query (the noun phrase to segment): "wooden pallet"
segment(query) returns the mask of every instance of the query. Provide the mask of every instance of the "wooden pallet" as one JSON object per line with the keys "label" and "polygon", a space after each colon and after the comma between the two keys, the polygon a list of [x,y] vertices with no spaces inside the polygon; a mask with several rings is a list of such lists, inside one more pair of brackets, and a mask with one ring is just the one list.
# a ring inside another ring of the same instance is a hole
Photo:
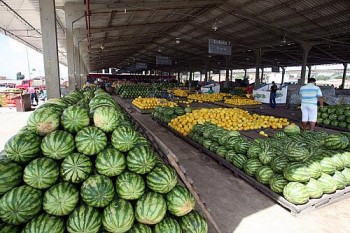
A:
{"label": "wooden pallet", "polygon": [[[350,197],[350,186],[342,190],[338,190],[332,194],[324,194],[321,198],[317,199],[312,199],[307,203],[303,205],[296,205],[291,203],[284,198],[280,195],[274,192],[268,187],[260,183],[253,178],[249,176],[239,169],[234,166],[226,160],[218,155],[205,148],[201,145],[193,141],[187,137],[185,137],[161,122],[156,121],[161,125],[182,139],[202,152],[206,154],[216,161],[221,165],[231,170],[236,177],[239,177],[244,180],[252,186],[273,200],[286,209],[290,211],[292,215],[296,216],[305,212],[323,207]],[[248,132],[252,134],[250,138],[252,139],[256,137],[256,132]]]}

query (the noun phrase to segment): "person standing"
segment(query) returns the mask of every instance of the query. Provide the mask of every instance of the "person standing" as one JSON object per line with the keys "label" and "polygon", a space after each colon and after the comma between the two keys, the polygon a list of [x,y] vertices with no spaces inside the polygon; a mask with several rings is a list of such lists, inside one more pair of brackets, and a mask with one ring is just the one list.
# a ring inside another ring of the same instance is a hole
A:
{"label": "person standing", "polygon": [[30,95],[31,103],[32,106],[34,106],[34,101],[36,97],[36,91],[34,87],[31,86],[27,88],[29,89],[27,90]]}
{"label": "person standing", "polygon": [[278,88],[277,87],[277,86],[273,80],[272,85],[270,89],[270,107],[274,109],[276,108],[276,93]]}
{"label": "person standing", "polygon": [[318,108],[317,104],[318,102],[320,103],[320,107],[323,108],[324,103],[321,90],[317,85],[316,87],[316,79],[314,78],[309,78],[307,84],[301,87],[299,93],[301,97],[301,101],[302,121],[302,127],[304,130],[309,129],[314,132],[316,121],[317,123],[317,112]]}

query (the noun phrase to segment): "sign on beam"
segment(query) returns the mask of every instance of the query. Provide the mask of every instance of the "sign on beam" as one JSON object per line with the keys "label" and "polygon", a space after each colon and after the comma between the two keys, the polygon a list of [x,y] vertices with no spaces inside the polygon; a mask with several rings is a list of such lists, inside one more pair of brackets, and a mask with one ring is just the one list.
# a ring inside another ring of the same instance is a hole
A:
{"label": "sign on beam", "polygon": [[156,65],[172,65],[172,61],[170,57],[157,55],[156,58]]}
{"label": "sign on beam", "polygon": [[232,54],[232,49],[231,42],[222,40],[213,39],[209,39],[208,52],[208,53],[213,54],[224,55],[231,56]]}
{"label": "sign on beam", "polygon": [[275,66],[271,68],[271,71],[275,73],[279,73],[280,71],[280,67],[276,66]]}
{"label": "sign on beam", "polygon": [[137,62],[135,65],[137,70],[146,70],[147,68],[147,64],[145,63]]}

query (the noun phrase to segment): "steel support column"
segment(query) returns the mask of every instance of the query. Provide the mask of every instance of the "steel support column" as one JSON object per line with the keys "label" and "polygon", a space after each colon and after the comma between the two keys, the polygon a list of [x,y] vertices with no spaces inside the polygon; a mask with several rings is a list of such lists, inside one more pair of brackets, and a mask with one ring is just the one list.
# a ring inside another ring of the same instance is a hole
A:
{"label": "steel support column", "polygon": [[68,88],[69,92],[73,91],[75,89],[75,85],[74,64],[74,50],[73,29],[73,19],[74,15],[72,11],[69,8],[69,4],[65,4],[65,12],[66,32],[67,60],[68,76],[68,80],[69,86]]}
{"label": "steel support column", "polygon": [[308,79],[312,78],[311,77],[312,66],[310,65],[308,65]]}
{"label": "steel support column", "polygon": [[226,58],[226,70],[225,75],[226,75],[224,87],[227,88],[229,85],[229,66],[230,58],[228,55]]}
{"label": "steel support column", "polygon": [[56,21],[55,0],[39,0],[40,16],[41,27],[42,33],[43,55],[44,61],[45,77],[47,92],[47,98],[57,98],[61,96],[60,89],[60,85],[59,64],[58,55],[57,34]]}
{"label": "steel support column", "polygon": [[311,50],[312,46],[310,43],[303,42],[302,41],[301,46],[303,50],[302,68],[301,71],[301,78],[299,80],[298,84],[301,85],[305,84],[306,76],[306,69],[308,57],[309,51]]}
{"label": "steel support column", "polygon": [[248,77],[247,76],[247,69],[244,69],[244,78]]}
{"label": "steel support column", "polygon": [[262,54],[262,53],[261,49],[255,51],[256,55],[256,67],[255,84],[255,89],[258,89],[260,86],[260,77],[259,73],[261,60]]}
{"label": "steel support column", "polygon": [[342,80],[341,89],[344,89],[345,87],[345,83],[347,71],[347,68],[348,64],[347,63],[343,63],[344,68]]}
{"label": "steel support column", "polygon": [[263,83],[264,79],[264,69],[262,66],[261,71],[261,81],[259,82]]}
{"label": "steel support column", "polygon": [[281,84],[280,88],[282,88],[284,81],[285,77],[285,73],[286,69],[285,67],[281,67],[282,69],[282,77]]}

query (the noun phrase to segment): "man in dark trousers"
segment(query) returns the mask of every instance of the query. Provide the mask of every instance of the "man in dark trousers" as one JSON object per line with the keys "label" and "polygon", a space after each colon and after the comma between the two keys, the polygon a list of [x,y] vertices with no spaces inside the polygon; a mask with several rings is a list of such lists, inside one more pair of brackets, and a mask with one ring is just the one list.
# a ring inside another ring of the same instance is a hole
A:
{"label": "man in dark trousers", "polygon": [[273,80],[272,85],[270,89],[270,107],[274,109],[276,108],[276,93],[278,88],[277,87],[277,86]]}

